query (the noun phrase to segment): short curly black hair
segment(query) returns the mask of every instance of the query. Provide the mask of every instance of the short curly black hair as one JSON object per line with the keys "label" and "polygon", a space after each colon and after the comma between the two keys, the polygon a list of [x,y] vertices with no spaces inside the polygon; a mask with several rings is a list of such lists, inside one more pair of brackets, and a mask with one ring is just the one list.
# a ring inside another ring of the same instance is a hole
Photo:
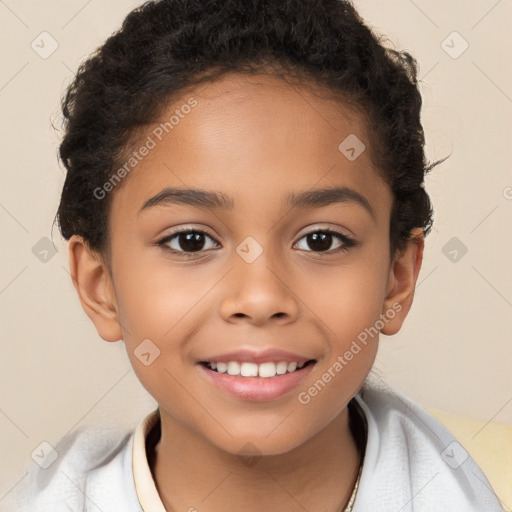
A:
{"label": "short curly black hair", "polygon": [[61,233],[67,241],[74,234],[80,235],[92,249],[109,255],[108,217],[112,194],[99,201],[93,192],[110,180],[135,133],[146,125],[154,121],[165,107],[187,88],[210,81],[226,73],[272,73],[286,79],[297,79],[302,84],[316,84],[357,108],[366,121],[372,159],[393,192],[393,206],[390,221],[390,245],[392,254],[406,245],[414,228],[422,228],[425,235],[431,230],[433,210],[424,186],[424,176],[438,162],[428,165],[424,153],[424,134],[420,119],[422,100],[418,86],[416,61],[409,53],[385,47],[382,38],[366,25],[348,0],[159,0],[146,2],[128,14],[119,30],[82,63],[62,99],[64,135],[59,150],[59,155],[67,171],[57,215]]}

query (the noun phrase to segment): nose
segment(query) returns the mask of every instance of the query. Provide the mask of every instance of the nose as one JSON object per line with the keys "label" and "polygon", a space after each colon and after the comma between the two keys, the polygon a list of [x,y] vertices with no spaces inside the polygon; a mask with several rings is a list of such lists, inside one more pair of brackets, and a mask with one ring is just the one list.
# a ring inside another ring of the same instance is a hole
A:
{"label": "nose", "polygon": [[224,295],[220,305],[220,312],[225,321],[232,322],[246,322],[260,326],[270,321],[277,321],[281,323],[294,322],[299,314],[299,300],[292,288],[283,266],[272,265],[266,257],[264,251],[254,262],[248,263],[239,257],[234,263],[234,267],[225,283]]}

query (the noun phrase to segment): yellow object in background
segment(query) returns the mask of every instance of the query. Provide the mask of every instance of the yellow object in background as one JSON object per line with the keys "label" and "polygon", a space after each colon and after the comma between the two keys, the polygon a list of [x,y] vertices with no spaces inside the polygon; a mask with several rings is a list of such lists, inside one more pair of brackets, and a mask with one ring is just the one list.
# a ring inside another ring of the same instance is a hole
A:
{"label": "yellow object in background", "polygon": [[506,512],[512,512],[512,425],[495,422],[490,422],[450,413],[433,408],[424,406],[426,410],[445,426],[455,437],[479,466],[488,479]]}

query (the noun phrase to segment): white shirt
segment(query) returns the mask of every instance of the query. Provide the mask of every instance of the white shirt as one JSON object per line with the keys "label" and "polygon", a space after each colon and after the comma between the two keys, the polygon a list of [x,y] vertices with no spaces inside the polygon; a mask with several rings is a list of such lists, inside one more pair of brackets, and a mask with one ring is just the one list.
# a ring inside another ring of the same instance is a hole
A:
{"label": "white shirt", "polygon": [[[365,414],[368,426],[367,441],[359,485],[352,512],[504,512],[486,477],[448,430],[416,403],[394,390],[368,379],[355,397]],[[147,461],[146,440],[150,431],[161,420],[157,409],[146,416],[132,433],[95,427],[81,428],[64,437],[55,447],[59,455],[55,462],[45,470],[34,463],[27,475],[0,503],[0,512],[165,512]]]}

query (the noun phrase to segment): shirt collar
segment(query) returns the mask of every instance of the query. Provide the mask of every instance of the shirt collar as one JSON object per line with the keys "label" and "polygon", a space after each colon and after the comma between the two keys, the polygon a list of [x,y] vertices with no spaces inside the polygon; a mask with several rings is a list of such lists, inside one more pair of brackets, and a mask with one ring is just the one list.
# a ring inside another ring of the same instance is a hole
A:
{"label": "shirt collar", "polygon": [[166,512],[165,508],[158,493],[147,459],[146,442],[153,438],[152,441],[157,443],[158,439],[153,436],[147,437],[151,431],[160,421],[159,409],[158,408],[147,415],[137,427],[134,434],[132,457],[132,469],[137,496],[140,504],[144,512]]}

